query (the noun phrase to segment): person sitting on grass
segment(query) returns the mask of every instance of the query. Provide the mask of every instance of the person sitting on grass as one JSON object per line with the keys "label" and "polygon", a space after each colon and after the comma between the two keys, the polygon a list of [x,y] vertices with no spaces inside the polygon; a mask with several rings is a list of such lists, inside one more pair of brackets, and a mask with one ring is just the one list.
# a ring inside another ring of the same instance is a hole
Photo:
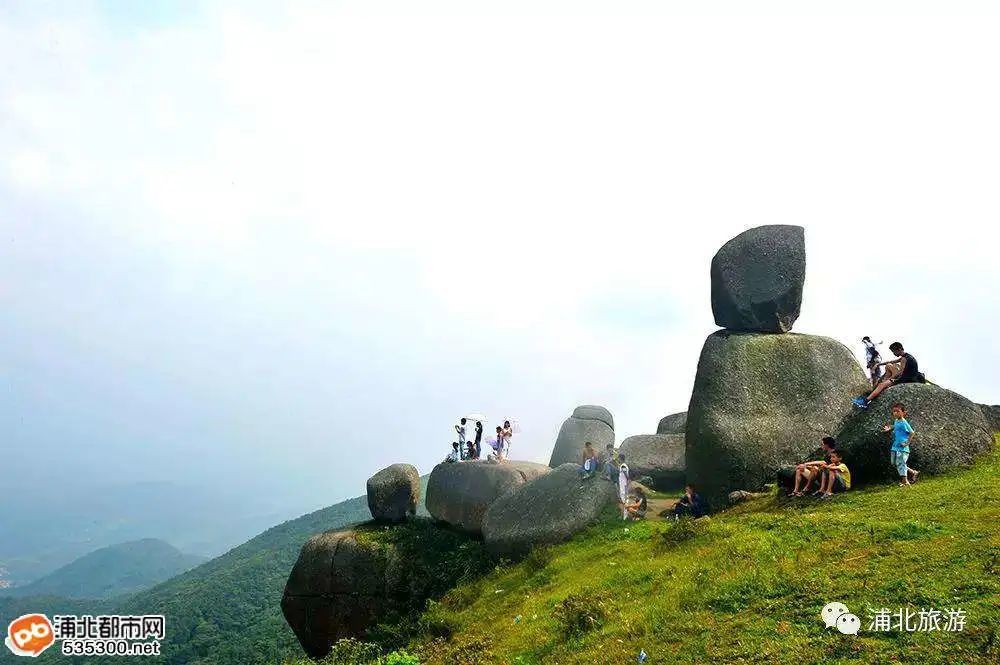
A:
{"label": "person sitting on grass", "polygon": [[893,360],[877,364],[886,367],[886,376],[867,397],[861,396],[852,401],[858,408],[867,408],[871,402],[887,388],[893,385],[909,383],[926,383],[926,378],[919,370],[918,362],[913,356],[905,351],[903,345],[898,341],[892,343],[889,348],[897,358]]}
{"label": "person sitting on grass", "polygon": [[886,425],[882,430],[886,432],[893,432],[893,441],[890,453],[890,461],[896,469],[900,479],[900,486],[907,486],[916,481],[920,471],[907,467],[907,463],[910,453],[910,447],[914,434],[913,428],[905,418],[906,414],[904,404],[896,403],[891,406],[894,422],[890,425]]}
{"label": "person sitting on grass", "polygon": [[703,516],[705,513],[704,505],[700,496],[696,491],[695,486],[689,483],[685,487],[685,493],[674,507],[674,515],[675,519],[683,516],[688,516],[696,518]]}
{"label": "person sitting on grass", "polygon": [[830,455],[830,463],[824,465],[820,490],[813,495],[823,498],[829,498],[835,493],[840,493],[849,490],[851,486],[851,474],[846,464],[844,464],[840,452],[835,450]]}
{"label": "person sitting on grass", "polygon": [[645,518],[648,506],[647,501],[647,497],[643,489],[637,487],[634,493],[629,498],[630,500],[626,502],[624,507],[629,517],[634,520],[639,520]]}
{"label": "person sitting on grass", "polygon": [[792,491],[788,493],[788,496],[799,497],[803,497],[808,491],[811,484],[815,481],[821,478],[826,465],[829,461],[829,457],[836,447],[836,441],[833,437],[825,436],[822,440],[822,448],[824,452],[824,460],[819,460],[811,461],[796,465],[795,469],[794,484]]}
{"label": "person sitting on grass", "polygon": [[592,443],[588,441],[585,445],[582,462],[579,472],[582,479],[588,479],[592,477],[597,470],[598,464],[597,454],[593,447]]}

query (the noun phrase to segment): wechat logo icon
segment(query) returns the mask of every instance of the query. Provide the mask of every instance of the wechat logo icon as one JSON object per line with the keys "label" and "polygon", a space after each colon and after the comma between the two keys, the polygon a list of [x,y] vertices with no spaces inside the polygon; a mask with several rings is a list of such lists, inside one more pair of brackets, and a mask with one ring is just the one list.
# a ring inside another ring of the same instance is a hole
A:
{"label": "wechat logo icon", "polygon": [[821,617],[824,623],[827,628],[835,627],[841,633],[847,635],[857,635],[860,630],[861,625],[859,617],[851,613],[845,604],[838,602],[832,602],[825,605],[821,612]]}

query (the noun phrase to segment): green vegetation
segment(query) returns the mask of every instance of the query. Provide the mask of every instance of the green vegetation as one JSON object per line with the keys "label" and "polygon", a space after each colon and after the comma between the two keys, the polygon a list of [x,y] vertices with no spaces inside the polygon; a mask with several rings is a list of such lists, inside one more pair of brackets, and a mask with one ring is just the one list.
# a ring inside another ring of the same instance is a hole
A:
{"label": "green vegetation", "polygon": [[[406,647],[425,663],[561,663],[631,662],[645,649],[651,663],[708,662],[918,662],[922,663],[997,662],[1000,658],[1000,450],[996,450],[972,469],[922,481],[910,488],[879,486],[855,491],[829,501],[764,498],[748,502],[709,519],[693,522],[600,523],[570,542],[535,553],[517,565],[502,566],[480,579],[460,586],[429,607],[422,620],[424,626],[446,624],[451,630],[417,637]],[[871,611],[880,608],[961,608],[968,617],[964,632],[868,632]],[[827,601],[841,601],[862,619],[862,634],[853,638],[823,627],[819,611]]]}
{"label": "green vegetation", "polygon": [[143,539],[102,548],[86,555],[30,584],[5,591],[3,595],[18,596],[43,596],[47,595],[81,599],[90,598],[108,598],[140,591],[168,579],[205,561],[204,557],[184,554],[165,541],[154,539]]}

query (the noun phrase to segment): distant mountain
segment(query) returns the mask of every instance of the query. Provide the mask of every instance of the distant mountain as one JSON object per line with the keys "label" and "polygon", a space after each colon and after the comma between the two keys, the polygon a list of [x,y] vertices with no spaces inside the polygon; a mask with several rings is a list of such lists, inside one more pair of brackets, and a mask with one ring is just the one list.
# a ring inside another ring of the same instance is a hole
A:
{"label": "distant mountain", "polygon": [[97,599],[130,594],[146,589],[205,562],[206,557],[185,554],[164,541],[150,538],[113,545],[96,550],[27,585],[1,590],[0,595],[24,597],[50,595],[76,599]]}
{"label": "distant mountain", "polygon": [[24,586],[89,553],[106,546],[148,538],[157,538],[167,541],[184,552],[211,557],[218,556],[268,527],[312,509],[322,504],[254,488],[216,487],[170,482],[138,482],[95,486],[84,483],[53,489],[53,485],[41,483],[36,486],[14,485],[11,478],[0,479],[0,496],[13,498],[9,501],[0,501],[0,568],[6,569],[0,578],[14,586]]}
{"label": "distant mountain", "polygon": [[[226,553],[150,589],[125,598],[90,602],[49,597],[23,598],[0,598],[0,623],[20,614],[32,611],[53,614],[109,613],[120,614],[166,614],[168,639],[163,643],[164,656],[154,662],[173,665],[270,665],[303,654],[279,609],[285,582],[303,543],[313,534],[370,520],[366,497],[362,496],[316,511],[274,527]],[[43,653],[37,663],[65,662],[65,658],[57,654]],[[88,665],[103,663],[122,665],[122,658],[88,659]],[[422,499],[418,512],[427,515]],[[422,484],[425,496],[427,480],[424,476]]]}

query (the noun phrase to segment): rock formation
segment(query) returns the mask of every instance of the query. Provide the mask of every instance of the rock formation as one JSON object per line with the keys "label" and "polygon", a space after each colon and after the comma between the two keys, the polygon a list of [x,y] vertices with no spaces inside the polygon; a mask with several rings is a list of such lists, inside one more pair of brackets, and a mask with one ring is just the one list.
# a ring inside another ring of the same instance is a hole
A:
{"label": "rock formation", "polygon": [[381,470],[367,480],[367,501],[373,519],[381,521],[398,522],[415,515],[420,496],[420,478],[416,468],[408,464],[394,464]]}
{"label": "rock formation", "polygon": [[506,554],[523,554],[535,545],[552,544],[566,540],[595,520],[605,508],[616,501],[616,486],[598,477],[582,480],[578,471],[578,464],[567,463],[522,485],[513,492],[494,502],[487,512],[483,525],[483,534],[487,547],[494,552]]}
{"label": "rock formation", "polygon": [[653,486],[658,489],[673,488],[683,484],[685,476],[685,434],[672,434],[670,435],[639,435],[626,438],[620,446],[620,451],[624,456],[633,477],[648,476]]}
{"label": "rock formation", "polygon": [[979,405],[986,421],[987,425],[991,432],[996,433],[1000,433],[1000,405],[984,405]]}
{"label": "rock formation", "polygon": [[892,423],[891,405],[898,402],[905,406],[908,420],[915,431],[909,461],[909,467],[931,474],[971,464],[974,458],[991,449],[993,436],[979,406],[959,394],[931,384],[904,384],[887,388],[866,410],[855,412],[837,437],[838,447],[852,472],[852,481],[893,480],[899,479],[889,460],[892,435],[883,431],[883,426]]}
{"label": "rock formation", "polygon": [[468,532],[477,533],[481,531],[483,517],[490,505],[498,499],[535,477],[549,472],[549,467],[537,463],[514,461],[499,463],[473,461],[439,464],[433,469],[428,482],[426,501],[427,509],[435,520],[442,521]]}
{"label": "rock formation", "polygon": [[659,421],[656,433],[660,435],[673,434],[684,434],[686,429],[687,411],[666,416]]}
{"label": "rock formation", "polygon": [[757,491],[774,478],[776,470],[783,465],[799,462],[815,449],[820,439],[837,431],[851,412],[850,398],[864,392],[868,384],[855,357],[845,346],[828,337],[792,334],[761,334],[718,331],[707,338],[700,358],[687,420],[686,443],[687,476],[712,508],[723,507],[731,490]]}
{"label": "rock formation", "polygon": [[556,440],[549,464],[552,469],[568,462],[580,463],[586,442],[590,441],[597,452],[601,454],[609,444],[614,445],[613,417],[606,408],[594,406],[581,406],[574,410],[574,414],[563,423]]}
{"label": "rock formation", "polygon": [[711,302],[716,323],[721,327],[733,330],[771,332],[789,332],[799,314],[805,276],[806,261],[804,229],[798,226],[770,225],[750,229],[730,240],[717,253],[711,262]]}

